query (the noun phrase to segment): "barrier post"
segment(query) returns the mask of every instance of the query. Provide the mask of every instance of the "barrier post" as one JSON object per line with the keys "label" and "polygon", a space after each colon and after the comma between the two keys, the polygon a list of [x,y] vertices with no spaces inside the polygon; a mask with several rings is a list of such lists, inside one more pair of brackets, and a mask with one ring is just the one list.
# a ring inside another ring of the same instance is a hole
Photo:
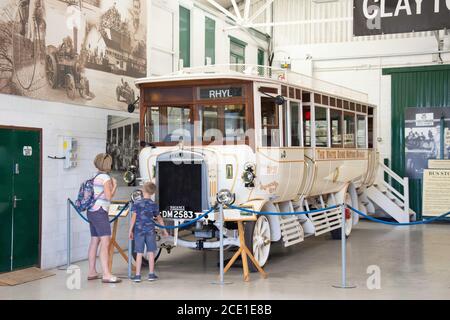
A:
{"label": "barrier post", "polygon": [[223,285],[227,284],[231,284],[231,282],[224,282],[224,256],[223,235],[223,228],[224,222],[223,207],[223,203],[219,203],[219,224],[220,244],[220,255],[219,259],[220,269],[220,276],[219,281],[217,281],[211,282],[214,284]]}
{"label": "barrier post", "polygon": [[67,270],[70,266],[71,262],[71,210],[70,205],[71,207],[70,200],[71,199],[67,199]]}
{"label": "barrier post", "polygon": [[[128,278],[131,279],[132,277],[132,261],[133,257],[132,248],[132,241],[129,237],[128,240]],[[131,210],[129,210],[128,213],[128,227],[130,227],[132,214]]]}
{"label": "barrier post", "polygon": [[346,231],[345,233],[346,225],[346,206],[347,205],[343,204],[339,207],[341,207],[341,284],[339,285],[335,285],[332,287],[346,289],[356,288],[356,286],[355,285],[351,285],[347,283],[346,268]]}

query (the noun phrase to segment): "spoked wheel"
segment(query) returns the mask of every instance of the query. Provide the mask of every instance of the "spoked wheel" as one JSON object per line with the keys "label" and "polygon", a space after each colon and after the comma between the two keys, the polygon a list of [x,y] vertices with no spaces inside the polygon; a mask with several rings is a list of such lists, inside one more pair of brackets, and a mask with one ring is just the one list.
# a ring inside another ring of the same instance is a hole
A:
{"label": "spoked wheel", "polygon": [[65,77],[65,85],[66,93],[69,98],[73,100],[75,99],[76,91],[75,81],[73,75],[71,74],[67,74]]}
{"label": "spoked wheel", "polygon": [[[269,257],[271,244],[270,226],[268,218],[265,216],[259,216],[256,222],[247,222],[245,226],[245,240],[248,247],[252,252],[256,260],[261,267],[265,265]],[[253,263],[248,259],[248,263],[250,271],[253,272],[257,271],[257,270]]]}
{"label": "spoked wheel", "polygon": [[89,98],[89,92],[90,94],[89,86],[89,82],[86,78],[82,77],[80,81],[80,86],[78,90],[80,95],[80,97],[85,98]]}
{"label": "spoked wheel", "polygon": [[12,36],[12,61],[14,73],[18,84],[25,90],[29,90],[33,84],[36,75],[37,67],[37,63],[40,53],[40,38],[39,29],[35,22],[31,25],[29,25],[29,13],[30,6],[24,1],[19,3],[19,5],[13,25]]}
{"label": "spoked wheel", "polygon": [[[345,209],[345,234],[347,238],[348,238],[352,230],[353,224],[353,215],[351,210],[347,206]],[[341,235],[341,228],[333,230],[332,229],[331,234],[333,239],[339,240],[342,238]],[[347,193],[345,197],[345,203],[351,206],[353,206],[351,198],[349,193]]]}
{"label": "spoked wheel", "polygon": [[57,65],[55,57],[51,54],[47,54],[45,62],[46,77],[47,81],[49,84],[53,89],[57,87]]}

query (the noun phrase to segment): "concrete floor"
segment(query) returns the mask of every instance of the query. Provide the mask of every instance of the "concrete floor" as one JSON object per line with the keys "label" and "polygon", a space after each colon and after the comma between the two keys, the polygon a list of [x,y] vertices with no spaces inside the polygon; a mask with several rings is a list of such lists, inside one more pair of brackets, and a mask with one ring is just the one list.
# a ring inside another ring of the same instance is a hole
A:
{"label": "concrete floor", "polygon": [[[118,285],[106,285],[98,281],[85,281],[87,262],[76,263],[82,268],[81,290],[69,290],[66,286],[67,275],[65,271],[55,270],[56,276],[34,282],[13,287],[0,287],[0,299],[271,299],[450,299],[450,225],[443,224],[409,227],[393,227],[362,221],[353,231],[348,243],[348,281],[358,286],[356,289],[336,289],[331,286],[340,282],[340,241],[331,240],[329,235],[307,239],[302,243],[290,248],[283,248],[278,245],[274,246],[270,260],[265,269],[269,274],[269,279],[261,279],[257,273],[251,274],[251,282],[247,283],[242,282],[241,268],[232,268],[225,278],[233,283],[222,287],[209,283],[217,278],[216,252],[197,252],[181,248],[173,250],[169,256],[164,252],[157,264],[157,271],[161,279],[154,283],[144,282],[137,284],[126,280]],[[381,271],[381,290],[369,290],[366,285],[367,269],[369,265],[378,265]],[[125,275],[127,271],[126,263],[116,254],[114,270],[117,275]]]}

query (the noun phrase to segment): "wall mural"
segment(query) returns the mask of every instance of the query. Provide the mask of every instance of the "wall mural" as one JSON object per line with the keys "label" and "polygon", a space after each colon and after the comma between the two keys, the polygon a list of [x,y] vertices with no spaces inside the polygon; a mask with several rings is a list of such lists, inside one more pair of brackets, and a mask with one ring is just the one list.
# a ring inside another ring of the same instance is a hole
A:
{"label": "wall mural", "polygon": [[100,107],[118,110],[127,110],[127,105],[136,99],[138,92],[134,85],[134,78],[145,77],[147,68],[146,49],[146,0],[0,0],[1,15],[0,20],[0,93],[11,94],[33,98]]}

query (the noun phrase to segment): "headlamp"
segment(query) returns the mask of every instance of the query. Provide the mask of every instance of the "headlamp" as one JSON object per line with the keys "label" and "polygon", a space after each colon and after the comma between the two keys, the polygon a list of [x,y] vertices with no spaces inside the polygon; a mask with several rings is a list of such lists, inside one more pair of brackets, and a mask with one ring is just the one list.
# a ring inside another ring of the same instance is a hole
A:
{"label": "headlamp", "polygon": [[235,199],[235,196],[230,191],[226,189],[223,189],[219,191],[217,195],[217,202],[220,204],[228,206],[234,203]]}
{"label": "headlamp", "polygon": [[134,202],[138,200],[141,200],[143,197],[143,192],[141,190],[137,189],[138,190],[134,190],[131,195],[131,200]]}

